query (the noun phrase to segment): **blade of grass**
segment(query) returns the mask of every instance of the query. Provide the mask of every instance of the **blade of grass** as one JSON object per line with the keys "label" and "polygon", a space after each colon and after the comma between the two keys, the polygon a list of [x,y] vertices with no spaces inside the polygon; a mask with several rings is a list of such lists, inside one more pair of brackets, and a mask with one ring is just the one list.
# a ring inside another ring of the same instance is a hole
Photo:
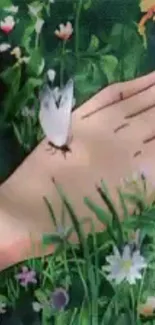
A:
{"label": "blade of grass", "polygon": [[56,229],[57,227],[57,222],[54,211],[51,204],[50,203],[46,197],[43,197],[43,199],[49,211],[50,215],[50,216],[55,227]]}
{"label": "blade of grass", "polygon": [[92,212],[94,212],[101,223],[109,227],[110,225],[111,227],[112,222],[112,218],[111,214],[107,213],[105,210],[100,207],[95,203],[88,197],[85,197],[84,200],[84,202]]}
{"label": "blade of grass", "polygon": [[102,181],[102,185],[103,189],[102,188],[98,186],[96,187],[98,192],[100,196],[106,204],[113,217],[113,226],[116,227],[116,228],[118,232],[117,241],[120,248],[122,247],[124,243],[123,232],[120,219],[114,204],[111,199],[106,193],[104,190],[104,184]]}
{"label": "blade of grass", "polygon": [[80,222],[79,222],[77,217],[71,204],[63,192],[62,188],[56,183],[54,179],[53,178],[53,182],[57,190],[60,197],[64,204],[71,219],[73,225],[75,229],[76,233],[77,234],[80,246],[84,248],[85,246],[85,237],[81,227]]}
{"label": "blade of grass", "polygon": [[91,200],[87,197],[85,197],[84,200],[84,202],[89,208],[95,214],[97,218],[103,225],[107,227],[108,228],[106,228],[109,235],[111,237],[117,247],[117,240],[114,233],[111,225],[111,221],[109,219],[111,218],[110,214],[109,214],[101,208]]}
{"label": "blade of grass", "polygon": [[130,215],[129,216],[128,208],[125,201],[124,197],[120,189],[118,188],[117,190],[118,194],[122,209],[124,218],[127,219],[128,219]]}
{"label": "blade of grass", "polygon": [[146,206],[146,205],[143,199],[140,195],[131,193],[122,193],[123,196],[125,200],[134,204],[136,204],[136,205],[140,212],[143,212],[145,210]]}

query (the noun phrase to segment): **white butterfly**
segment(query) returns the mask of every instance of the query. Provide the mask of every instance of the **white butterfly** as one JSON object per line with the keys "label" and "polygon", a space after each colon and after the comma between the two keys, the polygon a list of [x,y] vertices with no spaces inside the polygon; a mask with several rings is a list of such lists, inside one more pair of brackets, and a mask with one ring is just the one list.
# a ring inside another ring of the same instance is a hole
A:
{"label": "white butterfly", "polygon": [[72,109],[75,103],[74,102],[73,89],[74,87],[72,78],[70,79],[62,90],[57,87],[57,88],[52,89],[46,85],[40,97],[40,108],[39,117],[40,123],[45,135],[48,139],[50,144],[56,148],[61,149],[64,151],[70,151],[67,145],[71,124],[71,117]]}

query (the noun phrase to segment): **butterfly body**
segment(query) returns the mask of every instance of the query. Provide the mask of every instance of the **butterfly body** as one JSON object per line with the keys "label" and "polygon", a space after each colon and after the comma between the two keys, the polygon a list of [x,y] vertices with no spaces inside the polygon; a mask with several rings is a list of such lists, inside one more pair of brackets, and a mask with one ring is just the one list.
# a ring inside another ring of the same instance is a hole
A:
{"label": "butterfly body", "polygon": [[48,140],[48,142],[53,148],[61,150],[64,152],[71,151],[68,146],[68,142],[71,126],[71,114],[73,106],[73,81],[74,80],[70,79],[64,88],[60,91],[56,93],[53,89],[50,89],[47,85],[44,89],[41,98],[41,106],[39,116],[40,123],[43,130]]}

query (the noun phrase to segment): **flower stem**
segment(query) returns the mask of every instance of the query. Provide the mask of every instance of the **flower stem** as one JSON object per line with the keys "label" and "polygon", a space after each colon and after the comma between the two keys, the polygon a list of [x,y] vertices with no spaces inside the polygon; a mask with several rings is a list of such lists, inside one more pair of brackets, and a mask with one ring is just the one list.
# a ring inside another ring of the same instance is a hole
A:
{"label": "flower stem", "polygon": [[75,27],[75,52],[77,60],[79,57],[79,43],[80,39],[79,35],[80,25],[80,18],[82,9],[83,1],[84,0],[78,0],[77,10],[76,12]]}
{"label": "flower stem", "polygon": [[40,34],[36,33],[35,44],[35,48],[36,50],[39,46],[39,35]]}
{"label": "flower stem", "polygon": [[131,302],[133,314],[133,319],[135,322],[135,301],[133,288],[131,285],[130,292]]}
{"label": "flower stem", "polygon": [[62,50],[61,54],[62,56],[60,66],[60,87],[63,87],[64,81],[64,57],[65,51],[66,41],[63,41]]}

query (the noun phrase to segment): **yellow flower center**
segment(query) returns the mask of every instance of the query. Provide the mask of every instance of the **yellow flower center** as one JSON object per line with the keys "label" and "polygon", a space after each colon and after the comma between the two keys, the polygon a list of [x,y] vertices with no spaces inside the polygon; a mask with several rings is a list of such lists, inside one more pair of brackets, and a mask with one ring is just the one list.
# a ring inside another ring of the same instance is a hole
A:
{"label": "yellow flower center", "polygon": [[125,271],[129,271],[132,265],[132,261],[130,260],[124,260],[126,261],[122,261],[122,267]]}

